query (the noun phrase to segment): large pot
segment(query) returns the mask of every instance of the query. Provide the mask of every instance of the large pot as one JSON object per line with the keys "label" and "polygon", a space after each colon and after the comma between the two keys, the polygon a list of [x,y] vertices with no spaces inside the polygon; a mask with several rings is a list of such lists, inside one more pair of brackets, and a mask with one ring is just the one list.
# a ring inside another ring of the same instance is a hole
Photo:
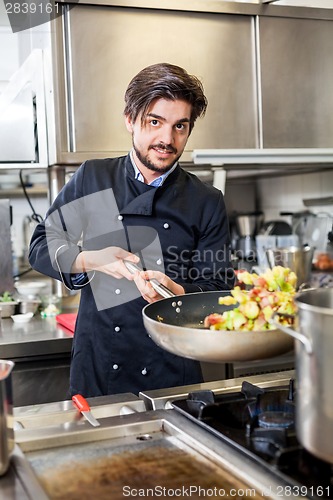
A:
{"label": "large pot", "polygon": [[12,411],[12,387],[11,374],[14,364],[12,361],[0,360],[0,476],[6,473],[9,465],[10,454],[13,450],[14,446],[14,437]]}
{"label": "large pot", "polygon": [[296,434],[301,443],[307,450],[323,460],[333,463],[333,392],[332,388],[333,374],[333,288],[321,288],[300,293],[294,300],[298,308],[295,331],[279,324],[279,328],[298,340],[296,344],[296,373],[297,387],[296,410]]}
{"label": "large pot", "polygon": [[292,247],[274,248],[270,248],[266,250],[266,256],[270,267],[279,266],[286,267],[294,271],[297,277],[297,289],[303,284],[308,284],[310,280],[311,276],[312,263],[314,252],[314,248],[309,246],[302,247],[302,248],[291,246]]}

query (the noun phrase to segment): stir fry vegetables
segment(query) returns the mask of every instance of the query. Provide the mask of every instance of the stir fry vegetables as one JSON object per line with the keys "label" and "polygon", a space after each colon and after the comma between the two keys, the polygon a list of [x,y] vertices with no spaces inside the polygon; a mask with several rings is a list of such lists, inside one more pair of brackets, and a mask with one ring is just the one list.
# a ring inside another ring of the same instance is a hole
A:
{"label": "stir fry vegetables", "polygon": [[[250,290],[245,290],[238,286],[233,289],[230,296],[220,297],[219,304],[226,305],[231,305],[235,304],[237,307],[222,314],[214,313],[207,316],[204,321],[204,326],[213,330],[253,331],[272,330],[277,328],[270,323],[272,316],[275,311],[290,315],[295,315],[295,307],[293,299],[296,292],[296,284],[297,278],[294,272],[287,268],[277,266],[272,269],[268,269],[263,273],[259,275],[247,272],[240,272],[237,277],[240,284],[251,286]],[[292,318],[283,317],[279,317],[279,323],[287,325],[292,324]]]}

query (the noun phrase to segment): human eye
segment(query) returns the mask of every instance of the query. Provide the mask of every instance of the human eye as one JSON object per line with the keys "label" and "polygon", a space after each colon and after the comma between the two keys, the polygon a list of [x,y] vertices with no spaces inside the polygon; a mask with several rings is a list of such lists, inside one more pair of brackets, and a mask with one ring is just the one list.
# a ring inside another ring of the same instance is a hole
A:
{"label": "human eye", "polygon": [[176,125],[176,129],[180,131],[184,131],[187,130],[188,126],[188,124],[186,123],[179,123],[177,124]]}
{"label": "human eye", "polygon": [[151,125],[155,127],[158,126],[159,122],[157,119],[151,119],[149,122]]}

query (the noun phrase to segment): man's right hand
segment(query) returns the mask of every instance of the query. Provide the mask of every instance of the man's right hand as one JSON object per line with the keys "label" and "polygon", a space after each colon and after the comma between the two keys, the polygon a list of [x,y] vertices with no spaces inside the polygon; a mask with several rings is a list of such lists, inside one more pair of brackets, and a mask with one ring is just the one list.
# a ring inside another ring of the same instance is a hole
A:
{"label": "man's right hand", "polygon": [[74,273],[94,271],[99,271],[118,279],[125,278],[129,280],[133,280],[133,274],[128,270],[123,261],[125,259],[134,263],[138,264],[140,261],[139,257],[121,248],[112,246],[99,250],[82,251],[77,257],[75,262],[72,267],[72,272]]}

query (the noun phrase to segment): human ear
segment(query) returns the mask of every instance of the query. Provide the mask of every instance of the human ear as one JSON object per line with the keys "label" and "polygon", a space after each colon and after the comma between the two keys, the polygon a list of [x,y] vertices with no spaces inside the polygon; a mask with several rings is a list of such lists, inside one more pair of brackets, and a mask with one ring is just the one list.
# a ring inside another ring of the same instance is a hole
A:
{"label": "human ear", "polygon": [[126,115],[125,118],[125,124],[128,131],[128,132],[132,133],[133,132],[133,128],[132,121],[130,117],[131,116]]}

